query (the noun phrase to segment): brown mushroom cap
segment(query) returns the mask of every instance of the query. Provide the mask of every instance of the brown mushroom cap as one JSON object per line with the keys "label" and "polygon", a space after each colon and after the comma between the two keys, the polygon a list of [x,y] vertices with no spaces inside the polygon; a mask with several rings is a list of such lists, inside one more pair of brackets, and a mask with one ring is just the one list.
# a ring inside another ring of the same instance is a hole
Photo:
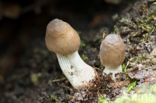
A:
{"label": "brown mushroom cap", "polygon": [[45,42],[46,40],[46,45],[49,50],[54,52],[57,53],[64,55],[66,55],[70,54],[74,52],[79,49],[80,43],[80,39],[78,33],[67,23],[63,21],[58,19],[53,19],[55,20],[50,21],[48,25],[47,26],[46,33]]}
{"label": "brown mushroom cap", "polygon": [[102,42],[100,48],[100,60],[103,65],[112,69],[115,69],[116,68],[123,63],[125,56],[125,52],[124,43],[122,39],[119,35],[113,34],[111,34],[106,37],[105,38]]}

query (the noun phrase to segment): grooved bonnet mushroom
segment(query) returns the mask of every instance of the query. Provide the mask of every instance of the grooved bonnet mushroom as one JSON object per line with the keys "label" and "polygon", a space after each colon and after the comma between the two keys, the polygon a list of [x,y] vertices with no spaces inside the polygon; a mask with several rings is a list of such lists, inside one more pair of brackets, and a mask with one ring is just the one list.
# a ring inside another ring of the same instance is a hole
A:
{"label": "grooved bonnet mushroom", "polygon": [[78,33],[67,23],[63,21],[58,19],[53,19],[55,20],[50,21],[48,25],[47,25],[45,41],[46,41],[46,45],[49,50],[55,53],[56,53],[58,60],[60,66],[64,74],[67,78],[73,87],[77,89],[80,89],[84,87],[89,86],[90,82],[96,77],[96,71],[90,66],[83,61],[79,55],[78,51],[80,44],[80,39]]}
{"label": "grooved bonnet mushroom", "polygon": [[115,74],[118,73],[122,72],[122,68],[121,64],[123,63],[125,56],[125,52],[124,43],[122,39],[119,35],[113,34],[109,34],[109,35],[105,37],[100,46],[100,59],[101,63],[105,66],[105,68],[103,72],[107,74],[112,73],[112,79],[115,80]]}

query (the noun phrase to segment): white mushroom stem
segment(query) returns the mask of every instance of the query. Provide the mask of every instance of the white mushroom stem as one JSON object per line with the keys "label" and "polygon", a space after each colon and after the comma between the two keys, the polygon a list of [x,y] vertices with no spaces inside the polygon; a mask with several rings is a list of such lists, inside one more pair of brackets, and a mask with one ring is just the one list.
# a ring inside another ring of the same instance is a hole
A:
{"label": "white mushroom stem", "polygon": [[105,70],[104,68],[103,73],[109,74],[112,73],[112,80],[116,80],[115,75],[115,74],[123,72],[122,71],[122,66],[121,65],[116,68],[113,68],[105,67]]}
{"label": "white mushroom stem", "polygon": [[87,86],[89,86],[89,82],[94,79],[95,79],[96,75],[96,73],[94,69],[95,68],[93,68],[84,62],[81,58],[78,53],[78,51],[75,52],[69,55],[65,56],[62,55],[57,53],[57,57],[59,62],[59,64],[63,72],[74,88],[79,89],[82,87]]}

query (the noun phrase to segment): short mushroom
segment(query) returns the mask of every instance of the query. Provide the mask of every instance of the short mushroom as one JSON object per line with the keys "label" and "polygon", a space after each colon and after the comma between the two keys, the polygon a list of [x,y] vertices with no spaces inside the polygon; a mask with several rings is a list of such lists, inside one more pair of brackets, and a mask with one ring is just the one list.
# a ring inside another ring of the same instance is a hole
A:
{"label": "short mushroom", "polygon": [[90,66],[83,61],[79,55],[78,51],[80,44],[80,39],[78,34],[68,23],[58,19],[53,19],[55,20],[50,21],[48,25],[47,25],[45,41],[46,41],[46,45],[49,50],[55,53],[56,53],[58,60],[60,66],[64,74],[70,82],[73,87],[77,89],[81,89],[81,88],[89,86],[90,82],[96,77],[96,71]]}
{"label": "short mushroom", "polygon": [[115,80],[115,74],[118,73],[122,72],[122,68],[121,64],[123,63],[125,56],[125,50],[124,43],[122,39],[119,35],[113,34],[109,34],[109,35],[105,37],[101,44],[100,49],[100,59],[101,63],[105,66],[105,68],[103,72],[107,74],[112,73],[112,79]]}

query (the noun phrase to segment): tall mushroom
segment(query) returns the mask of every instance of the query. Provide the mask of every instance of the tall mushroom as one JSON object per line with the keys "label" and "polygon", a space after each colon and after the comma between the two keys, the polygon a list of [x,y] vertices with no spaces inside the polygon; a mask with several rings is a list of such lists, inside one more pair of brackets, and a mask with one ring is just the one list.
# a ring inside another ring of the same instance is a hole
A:
{"label": "tall mushroom", "polygon": [[58,60],[60,66],[64,74],[70,82],[73,87],[77,89],[80,89],[84,87],[89,86],[91,80],[92,81],[96,76],[96,71],[90,66],[84,62],[81,58],[78,53],[78,51],[80,44],[80,39],[78,33],[67,23],[63,21],[58,19],[53,19],[55,20],[50,21],[48,25],[47,25],[45,41],[46,41],[46,45],[49,50],[55,53],[56,53]]}
{"label": "tall mushroom", "polygon": [[121,64],[123,63],[125,56],[125,52],[124,43],[122,39],[119,35],[113,34],[109,34],[109,35],[105,37],[101,44],[100,49],[100,59],[101,63],[105,66],[105,68],[103,72],[107,74],[112,73],[112,79],[115,80],[115,74],[118,73],[122,72],[122,68]]}

